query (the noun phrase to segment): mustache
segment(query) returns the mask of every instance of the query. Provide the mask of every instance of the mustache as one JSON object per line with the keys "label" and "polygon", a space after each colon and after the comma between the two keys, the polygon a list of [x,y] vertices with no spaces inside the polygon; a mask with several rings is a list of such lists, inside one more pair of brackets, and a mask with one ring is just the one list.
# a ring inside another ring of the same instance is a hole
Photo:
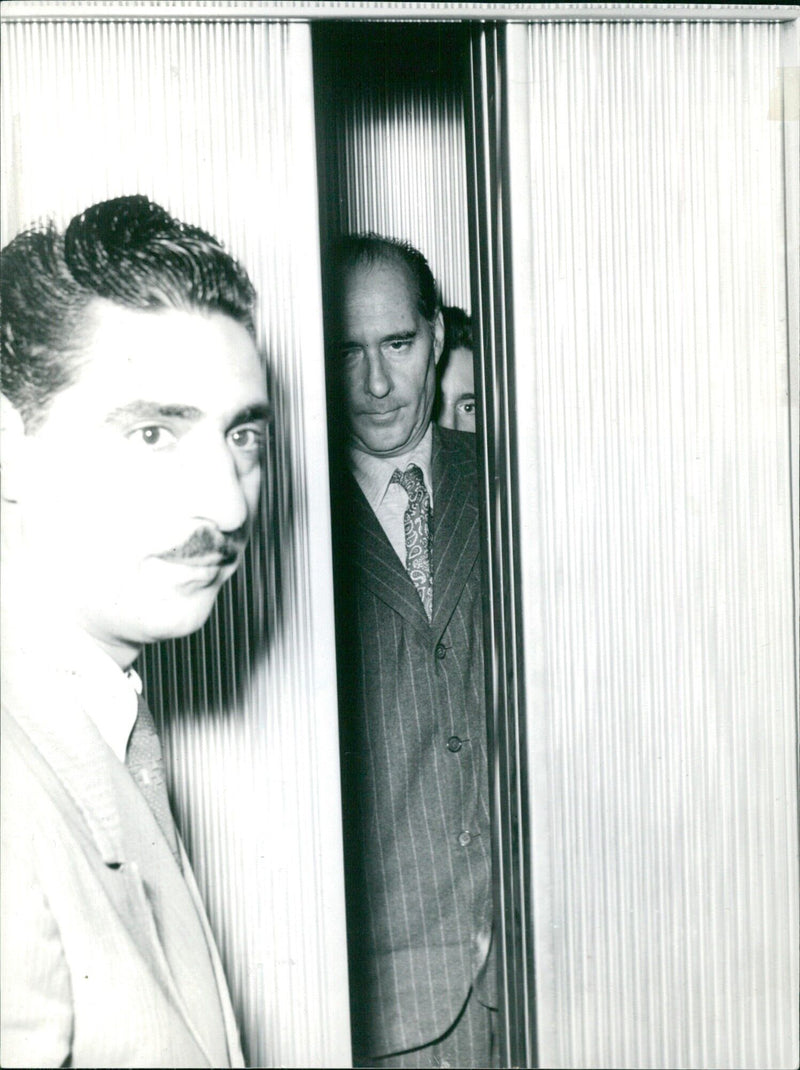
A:
{"label": "mustache", "polygon": [[207,528],[197,530],[184,542],[160,555],[162,559],[170,561],[185,561],[212,556],[219,556],[225,565],[235,563],[246,544],[248,531],[244,527],[231,534],[226,534]]}

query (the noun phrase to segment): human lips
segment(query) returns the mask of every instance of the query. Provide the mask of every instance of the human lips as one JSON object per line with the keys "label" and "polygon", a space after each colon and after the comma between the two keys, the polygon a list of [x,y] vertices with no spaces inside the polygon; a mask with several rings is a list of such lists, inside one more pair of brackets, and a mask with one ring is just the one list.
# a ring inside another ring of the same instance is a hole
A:
{"label": "human lips", "polygon": [[166,555],[161,555],[162,560],[181,565],[185,567],[197,569],[221,569],[231,564],[235,563],[238,559],[238,553],[232,556],[228,554],[224,555],[220,554],[190,557],[191,558],[173,557]]}
{"label": "human lips", "polygon": [[165,554],[157,558],[169,571],[169,582],[188,590],[216,588],[226,581],[238,565],[239,555],[215,553],[187,557]]}
{"label": "human lips", "polygon": [[375,420],[380,422],[387,421],[392,418],[400,411],[398,406],[390,409],[364,410],[359,414],[363,419]]}

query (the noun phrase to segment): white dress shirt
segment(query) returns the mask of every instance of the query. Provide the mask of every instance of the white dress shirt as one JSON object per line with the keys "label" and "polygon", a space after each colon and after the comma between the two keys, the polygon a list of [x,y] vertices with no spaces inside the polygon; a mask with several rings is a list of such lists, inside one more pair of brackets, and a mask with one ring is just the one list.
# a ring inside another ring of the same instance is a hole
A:
{"label": "white dress shirt", "polygon": [[433,511],[433,496],[431,472],[432,442],[432,428],[430,424],[425,435],[415,448],[405,454],[389,458],[377,457],[352,447],[350,451],[351,470],[355,478],[404,567],[406,566],[406,553],[404,523],[404,514],[408,506],[408,495],[400,484],[390,482],[396,469],[403,473],[411,463],[421,468]]}

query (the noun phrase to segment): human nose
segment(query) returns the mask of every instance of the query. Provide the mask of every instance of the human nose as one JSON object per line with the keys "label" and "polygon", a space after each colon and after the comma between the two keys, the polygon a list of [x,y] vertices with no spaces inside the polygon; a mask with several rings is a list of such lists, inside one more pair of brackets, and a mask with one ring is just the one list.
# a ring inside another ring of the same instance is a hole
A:
{"label": "human nose", "polygon": [[446,429],[457,430],[456,421],[455,407],[443,401],[438,420],[438,424]]}
{"label": "human nose", "polygon": [[378,350],[366,352],[366,389],[369,394],[377,398],[385,397],[392,390],[392,382],[387,371],[382,353]]}
{"label": "human nose", "polygon": [[196,469],[193,511],[196,519],[212,523],[222,532],[232,533],[243,528],[250,518],[250,504],[247,489],[250,483],[254,484],[256,495],[260,484],[260,469],[244,476],[240,471],[235,458],[226,441],[209,445],[202,454]]}

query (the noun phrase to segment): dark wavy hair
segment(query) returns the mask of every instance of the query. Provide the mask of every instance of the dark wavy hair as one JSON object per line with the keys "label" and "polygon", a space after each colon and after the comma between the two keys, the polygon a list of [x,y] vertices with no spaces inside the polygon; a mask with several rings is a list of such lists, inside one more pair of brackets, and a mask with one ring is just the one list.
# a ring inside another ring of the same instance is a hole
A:
{"label": "dark wavy hair", "polygon": [[35,431],[43,422],[54,396],[75,381],[81,345],[86,339],[88,305],[98,297],[128,308],[153,311],[166,309],[216,311],[229,315],[254,335],[255,292],[247,274],[214,237],[199,228],[180,221],[142,195],[118,197],[95,205],[73,218],[62,235],[51,222],[19,234],[0,253],[0,389],[22,416],[26,431]]}
{"label": "dark wavy hair", "polygon": [[431,269],[424,255],[408,242],[370,232],[340,236],[330,246],[325,261],[328,301],[328,305],[339,306],[343,281],[347,271],[356,266],[370,266],[377,263],[400,263],[408,271],[415,287],[419,313],[431,324],[441,307],[439,291]]}
{"label": "dark wavy hair", "polygon": [[456,306],[446,306],[442,308],[445,331],[443,356],[458,348],[473,349],[473,335],[471,318],[464,310]]}

